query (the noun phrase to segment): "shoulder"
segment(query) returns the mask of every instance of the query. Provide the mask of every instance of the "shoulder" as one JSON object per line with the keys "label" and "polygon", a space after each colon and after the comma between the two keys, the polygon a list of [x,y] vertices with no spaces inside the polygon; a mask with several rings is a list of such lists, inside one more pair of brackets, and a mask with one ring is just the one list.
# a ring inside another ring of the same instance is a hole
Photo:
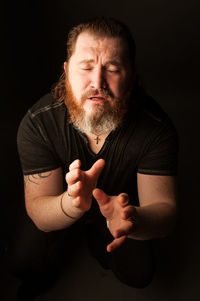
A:
{"label": "shoulder", "polygon": [[165,120],[169,120],[169,116],[168,115],[154,98],[147,94],[143,94],[138,98],[136,100],[136,105],[138,110],[141,114],[143,116],[147,119],[151,120],[152,122],[161,123],[165,121]]}
{"label": "shoulder", "polygon": [[162,128],[170,128],[172,132],[176,133],[176,130],[174,125],[169,115],[168,115],[157,101],[149,95],[145,93],[140,94],[142,95],[137,95],[137,97],[132,101],[130,113],[129,114],[135,115],[135,118],[131,118],[137,120],[137,125],[141,127],[147,131],[148,133],[151,131],[158,130]]}
{"label": "shoulder", "polygon": [[131,131],[132,143],[137,143],[140,153],[144,154],[151,149],[155,149],[162,146],[164,148],[169,147],[173,148],[174,151],[178,151],[179,146],[178,145],[178,136],[177,131],[174,124],[169,116],[155,100],[150,96],[146,94],[142,94],[141,96],[134,99],[131,104],[131,108],[128,113],[129,117],[128,120],[129,128]]}
{"label": "shoulder", "polygon": [[134,105],[136,109],[131,112],[135,112],[136,128],[135,140],[140,147],[139,149],[138,170],[139,173],[147,174],[162,175],[172,175],[176,174],[177,166],[177,156],[179,147],[178,144],[178,137],[176,129],[171,119],[168,115],[156,101],[152,97],[147,95],[143,95],[142,97],[136,99]]}
{"label": "shoulder", "polygon": [[64,102],[60,102],[56,101],[50,92],[39,99],[33,106],[29,108],[25,115],[20,124],[19,129],[24,128],[35,128],[39,127],[44,126],[47,130],[55,125],[60,126],[62,122],[64,122],[66,115],[67,110]]}
{"label": "shoulder", "polygon": [[47,137],[54,136],[58,135],[63,127],[63,124],[65,124],[66,116],[66,108],[65,103],[61,103],[57,101],[53,98],[52,94],[48,93],[39,99],[27,112],[21,121],[18,130],[18,141],[22,140],[25,136],[28,140],[31,137],[35,137],[40,140],[42,138],[45,142],[47,139]]}
{"label": "shoulder", "polygon": [[65,104],[63,102],[59,102],[56,100],[50,92],[39,99],[28,111],[28,112],[32,118],[42,115],[48,112],[48,113],[59,112],[65,112],[66,108]]}
{"label": "shoulder", "polygon": [[66,114],[65,105],[66,104],[55,101],[51,94],[47,94],[37,101],[28,111],[20,123],[17,134],[17,146],[24,175],[25,174],[31,174],[53,170],[61,166],[60,155],[62,152],[63,144],[62,144],[64,133],[64,123]]}

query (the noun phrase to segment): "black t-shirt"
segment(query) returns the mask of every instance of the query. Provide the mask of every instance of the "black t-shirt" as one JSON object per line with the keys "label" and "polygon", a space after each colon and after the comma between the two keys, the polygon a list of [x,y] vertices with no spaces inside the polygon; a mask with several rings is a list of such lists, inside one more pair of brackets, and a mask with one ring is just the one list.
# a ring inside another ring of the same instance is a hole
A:
{"label": "black t-shirt", "polygon": [[133,203],[138,205],[137,186],[137,173],[156,175],[175,175],[177,166],[177,135],[173,125],[168,117],[151,97],[145,96],[134,99],[131,103],[127,114],[122,125],[108,135],[102,148],[98,154],[93,153],[90,148],[86,136],[73,127],[68,121],[68,112],[64,103],[58,103],[50,93],[43,97],[27,112],[20,125],[18,132],[18,150],[24,175],[36,174],[49,171],[61,167],[63,171],[63,180],[70,164],[76,159],[80,159],[82,163],[82,170],[88,170],[96,160],[100,158],[105,159],[106,164],[98,180],[97,187],[103,189],[108,195],[116,195],[122,192],[128,193]]}

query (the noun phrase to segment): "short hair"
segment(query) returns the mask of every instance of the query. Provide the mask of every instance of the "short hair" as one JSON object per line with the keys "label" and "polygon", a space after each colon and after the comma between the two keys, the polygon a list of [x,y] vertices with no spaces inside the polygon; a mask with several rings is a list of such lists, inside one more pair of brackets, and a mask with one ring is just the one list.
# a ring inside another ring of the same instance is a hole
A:
{"label": "short hair", "polygon": [[[133,71],[135,68],[135,60],[136,50],[135,41],[128,27],[122,22],[112,18],[99,17],[99,18],[92,19],[81,23],[75,26],[70,30],[68,34],[67,45],[67,56],[66,60],[68,61],[73,54],[75,49],[76,42],[79,35],[83,32],[87,32],[93,34],[98,37],[117,38],[121,38],[127,46],[129,54],[130,63]],[[57,101],[61,102],[65,100],[66,94],[65,80],[66,78],[65,72],[63,72],[58,81],[52,90],[53,95]]]}
{"label": "short hair", "polygon": [[98,37],[117,38],[121,38],[126,44],[128,48],[130,58],[130,62],[133,68],[135,64],[135,60],[136,48],[134,39],[129,29],[124,23],[113,18],[109,18],[101,17],[102,18],[98,18],[83,22],[72,28],[69,32],[67,42],[67,60],[69,60],[73,53],[75,49],[76,42],[79,35],[83,32],[87,32],[93,34]]}

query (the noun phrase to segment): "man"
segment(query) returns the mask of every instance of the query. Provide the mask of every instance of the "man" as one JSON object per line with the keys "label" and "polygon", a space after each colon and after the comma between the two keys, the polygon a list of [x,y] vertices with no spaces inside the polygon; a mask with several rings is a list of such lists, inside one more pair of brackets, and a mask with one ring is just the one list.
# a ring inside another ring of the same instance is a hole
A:
{"label": "man", "polygon": [[67,59],[64,65],[64,72],[52,93],[45,96],[30,109],[21,123],[18,134],[18,147],[24,175],[26,211],[36,226],[43,232],[59,233],[61,229],[71,230],[76,225],[88,225],[91,249],[102,240],[102,245],[107,244],[104,259],[109,258],[106,264],[111,268],[120,280],[129,285],[142,288],[149,283],[152,277],[153,269],[146,241],[168,235],[173,228],[177,213],[175,186],[177,143],[176,133],[168,117],[159,107],[138,85],[135,66],[135,46],[133,38],[125,25],[115,20],[102,18],[77,25],[70,31],[67,44]]}

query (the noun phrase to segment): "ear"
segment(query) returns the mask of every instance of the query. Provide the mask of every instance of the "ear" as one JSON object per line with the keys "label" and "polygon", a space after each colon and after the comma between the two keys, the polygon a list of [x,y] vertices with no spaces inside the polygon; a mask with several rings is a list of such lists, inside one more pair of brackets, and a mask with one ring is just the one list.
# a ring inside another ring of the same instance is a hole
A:
{"label": "ear", "polygon": [[65,74],[67,74],[67,69],[68,63],[65,61],[63,65],[64,67]]}

